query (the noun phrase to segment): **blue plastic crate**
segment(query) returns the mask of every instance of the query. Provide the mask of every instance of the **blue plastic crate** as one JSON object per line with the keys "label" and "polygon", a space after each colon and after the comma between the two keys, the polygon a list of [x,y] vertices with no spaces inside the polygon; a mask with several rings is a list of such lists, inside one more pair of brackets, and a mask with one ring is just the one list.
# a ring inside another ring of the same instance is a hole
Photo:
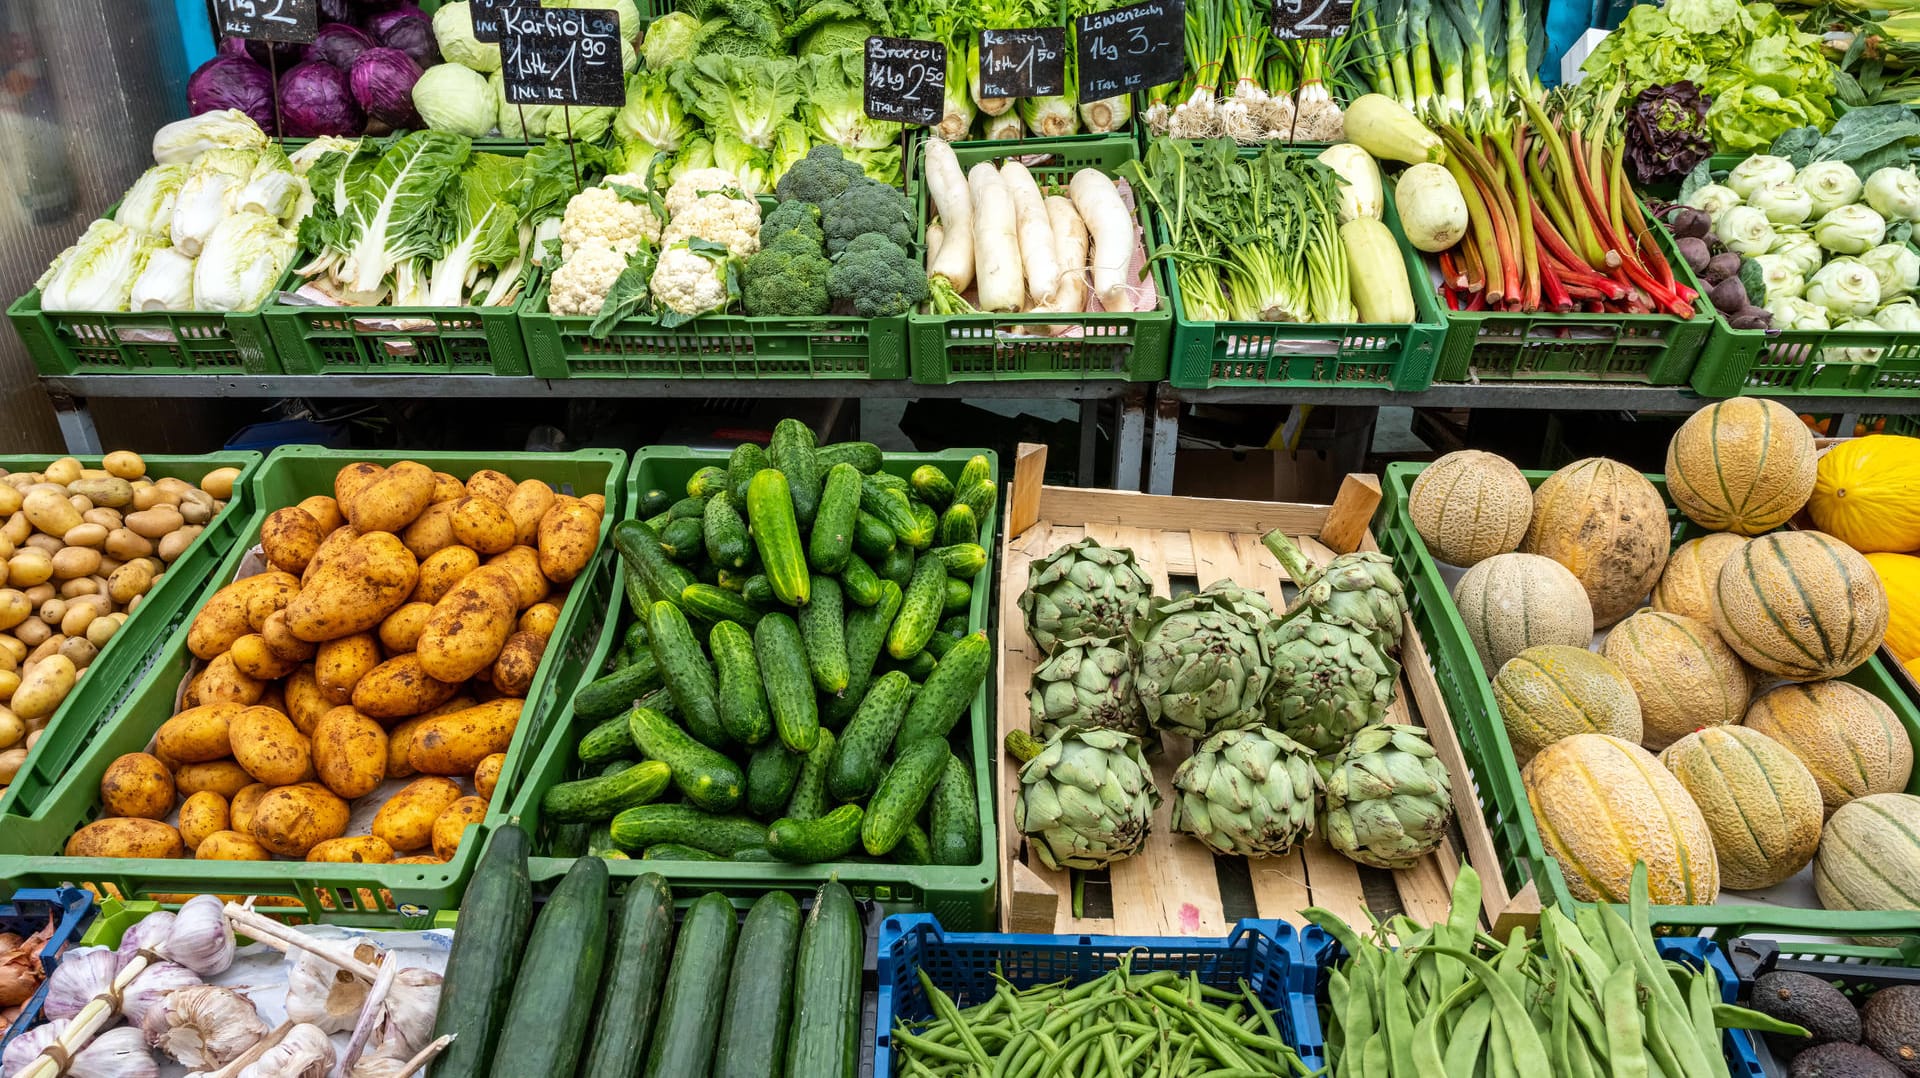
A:
{"label": "blue plastic crate", "polygon": [[58,913],[59,923],[40,953],[42,967],[48,978],[23,1007],[18,1017],[0,1037],[0,1051],[17,1036],[38,1023],[52,974],[59,964],[61,951],[71,942],[76,944],[96,913],[93,894],[81,888],[67,887],[56,889],[23,889],[16,891],[6,903],[0,905],[0,930],[27,937],[40,930]]}
{"label": "blue plastic crate", "polygon": [[882,920],[878,936],[878,995],[872,1078],[892,1078],[891,1033],[896,1020],[915,1021],[931,1016],[931,1007],[917,975],[921,969],[963,1009],[992,999],[996,971],[1020,988],[1065,980],[1085,982],[1113,969],[1121,957],[1131,957],[1133,970],[1195,972],[1209,986],[1233,990],[1242,979],[1275,1017],[1285,1041],[1293,1046],[1310,1071],[1323,1067],[1321,1029],[1312,991],[1320,976],[1295,929],[1283,921],[1243,919],[1226,938],[1037,935],[945,932],[936,918],[926,914],[900,914]]}

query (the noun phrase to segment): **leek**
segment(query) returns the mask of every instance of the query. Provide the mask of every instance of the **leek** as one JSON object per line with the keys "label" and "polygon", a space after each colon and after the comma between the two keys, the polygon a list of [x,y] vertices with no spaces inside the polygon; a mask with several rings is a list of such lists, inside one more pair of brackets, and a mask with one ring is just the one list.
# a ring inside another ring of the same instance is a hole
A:
{"label": "leek", "polygon": [[1428,37],[1428,28],[1432,13],[1430,0],[1406,0],[1407,48],[1412,69],[1413,91],[1412,111],[1424,117],[1433,111],[1434,83]]}
{"label": "leek", "polygon": [[1432,33],[1434,53],[1440,68],[1442,91],[1439,114],[1442,119],[1456,121],[1465,114],[1465,76],[1462,68],[1463,48],[1460,36],[1451,19],[1441,19],[1434,24]]}

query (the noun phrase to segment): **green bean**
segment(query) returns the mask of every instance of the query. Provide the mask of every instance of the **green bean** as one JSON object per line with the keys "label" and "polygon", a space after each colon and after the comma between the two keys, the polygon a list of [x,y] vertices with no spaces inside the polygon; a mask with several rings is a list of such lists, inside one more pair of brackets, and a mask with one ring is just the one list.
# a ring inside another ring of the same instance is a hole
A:
{"label": "green bean", "polygon": [[918,1053],[953,1062],[967,1063],[976,1062],[975,1058],[967,1052],[951,1048],[944,1045],[910,1033],[902,1027],[896,1027],[894,1034],[895,1041]]}
{"label": "green bean", "polygon": [[1383,1034],[1374,1033],[1365,1041],[1361,1054],[1361,1078],[1387,1078],[1391,1072],[1389,1052]]}
{"label": "green bean", "polygon": [[1657,998],[1650,999],[1645,1010],[1645,1034],[1643,1041],[1646,1049],[1641,1055],[1648,1062],[1650,1074],[1654,1065],[1669,1073],[1688,1076],[1704,1075],[1706,1068],[1690,1069],[1680,1050],[1684,1046],[1669,1038],[1668,1017]]}
{"label": "green bean", "polygon": [[927,1078],[938,1078],[935,1072],[931,1070],[917,1060],[907,1056],[904,1061],[909,1073]]}
{"label": "green bean", "polygon": [[1489,1073],[1496,1078],[1520,1078],[1514,1063],[1514,1051],[1508,1029],[1510,1019],[1503,1015],[1500,1004],[1496,1001],[1489,1027],[1487,1055],[1489,1062]]}
{"label": "green bean", "polygon": [[1492,1016],[1492,1001],[1475,982],[1468,982],[1463,988],[1471,987],[1478,993],[1464,1009],[1460,1023],[1456,1025],[1445,1055],[1445,1072],[1448,1078],[1470,1078],[1479,1067],[1481,1052]]}
{"label": "green bean", "polygon": [[990,1059],[959,1012],[951,997],[937,987],[923,968],[919,973],[919,978],[929,1001],[936,1015],[955,1026],[959,1034],[962,1043],[974,1062],[984,1066],[989,1063]]}
{"label": "green bean", "polygon": [[1809,1033],[1804,1027],[1776,1019],[1748,1009],[1727,1004],[1715,1003],[1712,1008],[1715,1026],[1722,1029],[1739,1029],[1792,1036],[1805,1037]]}
{"label": "green bean", "polygon": [[[1406,994],[1406,988],[1399,971],[1390,969],[1386,974],[1383,985],[1383,1015],[1392,1065],[1395,1074],[1415,1074],[1413,1054],[1414,1026]],[[1404,963],[1405,951],[1395,952]]]}
{"label": "green bean", "polygon": [[1643,1035],[1648,1032],[1642,1026],[1635,971],[1631,965],[1621,965],[1610,975],[1602,988],[1602,1009],[1606,1027],[1613,1078],[1645,1078],[1647,1071],[1642,1045]]}
{"label": "green bean", "polygon": [[1546,1073],[1546,1051],[1524,1005],[1510,986],[1493,967],[1480,958],[1463,951],[1435,948],[1436,953],[1448,954],[1463,961],[1471,971],[1481,979],[1493,999],[1496,1017],[1506,1016],[1507,1034],[1513,1041],[1515,1067],[1523,1074],[1530,1077]]}

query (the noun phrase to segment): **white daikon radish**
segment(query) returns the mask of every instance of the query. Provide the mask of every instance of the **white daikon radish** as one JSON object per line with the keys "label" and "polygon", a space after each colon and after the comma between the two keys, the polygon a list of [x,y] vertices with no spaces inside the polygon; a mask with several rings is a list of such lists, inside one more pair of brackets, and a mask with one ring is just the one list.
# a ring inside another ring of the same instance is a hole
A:
{"label": "white daikon radish", "polygon": [[926,259],[929,270],[929,274],[931,278],[931,268],[937,259],[939,250],[944,244],[945,234],[944,227],[936,217],[928,226],[926,238]]}
{"label": "white daikon radish", "polygon": [[1086,309],[1088,260],[1088,234],[1085,225],[1070,199],[1055,195],[1045,198],[1045,205],[1054,239],[1055,260],[1059,267],[1058,285],[1051,301],[1035,309],[1051,313],[1083,313]]}
{"label": "white daikon radish", "polygon": [[1135,247],[1134,222],[1110,177],[1090,168],[1075,174],[1069,186],[1072,201],[1092,240],[1092,273],[1094,290],[1106,312],[1124,312],[1132,310],[1132,300],[1126,279]]}
{"label": "white daikon radish", "polygon": [[1046,309],[1056,290],[1060,271],[1055,255],[1055,239],[1041,192],[1030,172],[1023,164],[1009,159],[1000,168],[1001,180],[1013,204],[1028,297],[1038,309]]}
{"label": "white daikon radish", "polygon": [[944,277],[956,292],[964,292],[972,282],[974,270],[973,229],[968,182],[951,147],[943,140],[930,138],[926,140],[925,165],[927,187],[946,234],[940,246],[938,257],[930,251],[928,259],[929,278]]}
{"label": "white daikon radish", "polygon": [[968,174],[968,184],[972,199],[976,305],[981,311],[1020,312],[1025,306],[1023,271],[1013,204],[998,170],[990,161],[975,164]]}

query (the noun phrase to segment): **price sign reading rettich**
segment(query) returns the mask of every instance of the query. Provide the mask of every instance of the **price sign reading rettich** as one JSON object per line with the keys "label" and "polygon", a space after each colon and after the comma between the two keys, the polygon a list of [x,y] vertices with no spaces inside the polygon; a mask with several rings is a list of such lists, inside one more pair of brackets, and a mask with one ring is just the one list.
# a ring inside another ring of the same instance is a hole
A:
{"label": "price sign reading rettich", "polygon": [[214,0],[214,12],[219,36],[273,42],[312,43],[317,35],[317,13],[315,0]]}
{"label": "price sign reading rettich", "polygon": [[866,40],[864,105],[866,115],[875,119],[926,126],[938,124],[943,117],[947,55],[945,46],[939,42],[874,36]]}
{"label": "price sign reading rettich", "polygon": [[590,107],[619,107],[626,101],[619,17],[616,11],[599,9],[567,9],[511,6],[500,9],[502,24],[502,65],[508,105],[560,105]]}
{"label": "price sign reading rettich", "polygon": [[1273,36],[1280,40],[1294,40],[1336,38],[1344,36],[1350,29],[1353,10],[1353,0],[1274,0],[1270,15],[1270,24]]}
{"label": "price sign reading rettich", "polygon": [[1079,68],[1079,96],[1084,101],[1097,100],[1178,81],[1186,71],[1183,0],[1149,0],[1131,6],[1079,17],[1076,21]]}
{"label": "price sign reading rettich", "polygon": [[1055,96],[1065,92],[1066,31],[1063,26],[1013,29],[983,30],[980,35],[980,76],[982,96],[994,98],[1010,98]]}
{"label": "price sign reading rettich", "polygon": [[485,43],[500,43],[502,35],[502,9],[515,6],[538,7],[537,0],[472,0],[470,9],[473,26],[473,35],[476,40]]}

